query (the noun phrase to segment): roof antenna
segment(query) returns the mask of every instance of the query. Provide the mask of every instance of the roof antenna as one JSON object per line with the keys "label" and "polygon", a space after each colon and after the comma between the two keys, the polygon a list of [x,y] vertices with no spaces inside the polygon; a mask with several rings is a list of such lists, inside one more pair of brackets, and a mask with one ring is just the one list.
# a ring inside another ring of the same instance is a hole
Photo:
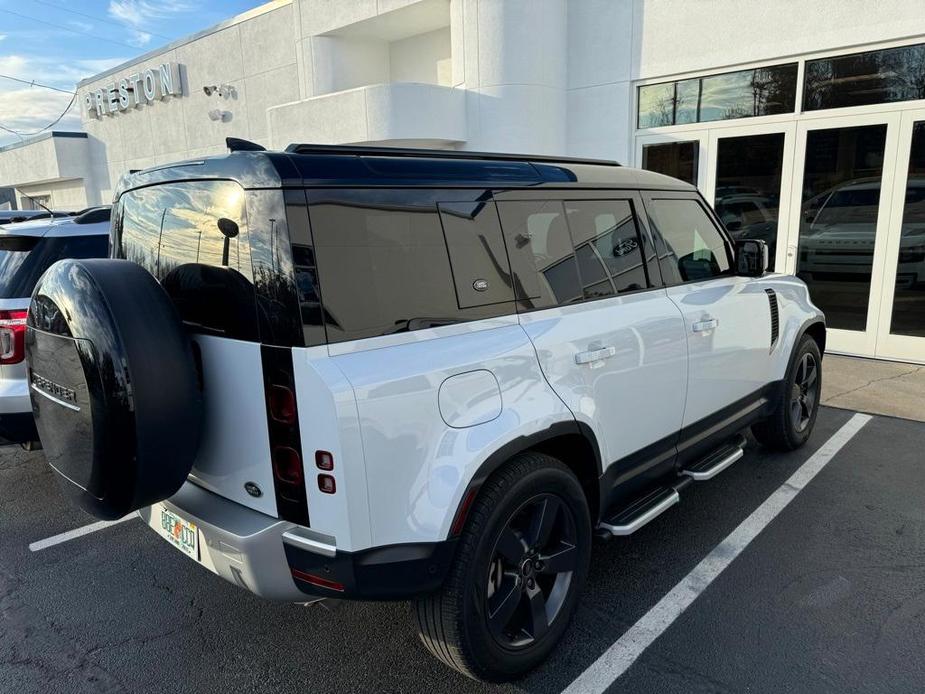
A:
{"label": "roof antenna", "polygon": [[266,151],[266,148],[259,144],[239,138],[231,137],[226,137],[226,145],[231,152],[240,151]]}

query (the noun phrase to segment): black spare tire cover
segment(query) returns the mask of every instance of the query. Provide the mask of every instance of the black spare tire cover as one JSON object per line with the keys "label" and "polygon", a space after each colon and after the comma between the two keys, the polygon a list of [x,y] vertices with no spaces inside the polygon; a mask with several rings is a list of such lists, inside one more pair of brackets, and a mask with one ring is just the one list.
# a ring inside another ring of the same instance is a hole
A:
{"label": "black spare tire cover", "polygon": [[47,270],[34,289],[27,322],[26,345],[33,413],[47,459],[59,476],[64,488],[85,510],[102,519],[113,519],[172,496],[182,485],[191,470],[198,446],[202,419],[202,403],[192,345],[167,294],[150,273],[131,261],[111,259],[68,260],[59,261]]}

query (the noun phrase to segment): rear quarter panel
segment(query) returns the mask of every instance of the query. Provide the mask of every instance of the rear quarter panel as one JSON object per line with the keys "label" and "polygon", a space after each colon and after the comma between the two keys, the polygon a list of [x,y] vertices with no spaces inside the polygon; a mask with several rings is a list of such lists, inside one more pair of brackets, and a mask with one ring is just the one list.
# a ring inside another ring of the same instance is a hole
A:
{"label": "rear quarter panel", "polygon": [[[519,437],[541,431],[558,421],[574,421],[572,415],[543,379],[532,344],[513,316],[329,346],[332,360],[354,388],[367,477],[371,543],[375,546],[412,542],[430,542],[445,539],[462,496],[481,464],[503,445]],[[495,378],[468,378],[457,381],[462,386],[449,409],[444,392],[444,415],[440,409],[441,386],[449,379],[464,374],[489,371]],[[470,389],[472,417],[466,420],[465,391]],[[494,381],[500,394],[501,409],[496,411],[497,395],[489,385]],[[450,427],[444,417],[458,425]]]}

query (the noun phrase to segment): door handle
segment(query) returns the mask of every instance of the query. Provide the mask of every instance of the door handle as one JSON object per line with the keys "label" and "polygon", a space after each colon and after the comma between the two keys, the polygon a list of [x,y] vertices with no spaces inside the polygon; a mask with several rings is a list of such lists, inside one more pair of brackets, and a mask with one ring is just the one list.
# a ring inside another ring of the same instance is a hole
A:
{"label": "door handle", "polygon": [[577,353],[575,356],[575,363],[581,365],[603,360],[613,357],[616,352],[615,348],[612,346],[603,347]]}
{"label": "door handle", "polygon": [[703,320],[693,323],[692,328],[693,331],[698,333],[711,331],[717,327],[719,322],[717,318],[712,318]]}

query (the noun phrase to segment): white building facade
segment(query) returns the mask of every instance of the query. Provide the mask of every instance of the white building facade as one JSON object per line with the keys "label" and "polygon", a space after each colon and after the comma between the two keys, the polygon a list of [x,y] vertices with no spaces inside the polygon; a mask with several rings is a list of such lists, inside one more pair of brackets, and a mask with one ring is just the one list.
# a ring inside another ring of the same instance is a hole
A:
{"label": "white building facade", "polygon": [[925,362],[925,14],[920,3],[897,0],[738,1],[624,0],[276,0],[210,29],[151,52],[77,85],[86,139],[56,136],[0,150],[0,185],[47,196],[49,206],[108,202],[122,172],[225,151],[224,139],[230,135],[280,149],[293,142],[385,144],[610,158],[677,176],[698,185],[735,237],[761,237],[771,245],[775,269],[802,275],[829,318],[831,349],[852,354]]}

